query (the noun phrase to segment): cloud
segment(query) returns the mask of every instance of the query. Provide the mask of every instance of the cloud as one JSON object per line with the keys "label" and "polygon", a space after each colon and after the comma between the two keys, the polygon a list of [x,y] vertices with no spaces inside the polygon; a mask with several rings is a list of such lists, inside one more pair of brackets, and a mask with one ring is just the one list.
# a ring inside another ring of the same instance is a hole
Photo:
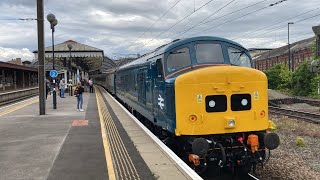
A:
{"label": "cloud", "polygon": [[23,60],[32,60],[34,59],[34,55],[30,50],[26,48],[18,49],[6,48],[0,47],[0,61],[5,61],[3,62],[9,61],[13,59],[20,58]]}
{"label": "cloud", "polygon": [[[158,21],[158,19],[179,0],[166,0],[162,1],[146,0],[76,0],[44,0],[45,16],[50,13],[54,13],[58,20],[55,33],[55,39],[56,45],[69,39],[105,50],[105,55],[143,53],[153,49],[176,38],[182,38],[201,35],[218,36],[234,40],[247,48],[262,47],[278,47],[286,43],[287,32],[286,19],[294,17],[291,21],[295,22],[317,14],[320,9],[295,18],[299,14],[320,7],[320,1],[316,0],[300,1],[288,0],[278,5],[259,10],[279,0],[267,0],[244,10],[228,15],[227,14],[261,1],[245,0],[236,0],[216,14],[212,14],[231,0],[213,0],[198,11],[194,12],[210,0],[182,0]],[[32,51],[37,49],[37,21],[1,20],[0,33],[0,47],[7,49],[13,49],[11,58],[16,58],[16,52],[20,52],[24,47]],[[31,18],[36,18],[36,0],[0,0],[0,19]],[[290,33],[294,42],[308,37],[306,33],[311,32],[311,27],[317,24],[320,16],[290,25]],[[45,46],[51,46],[51,32],[49,24],[45,18],[44,22],[45,32]],[[284,26],[272,32],[269,28],[263,28],[278,22],[282,22],[274,27]],[[201,25],[196,25],[210,15],[213,15],[205,21],[211,22]],[[178,37],[177,35],[194,26],[194,28]],[[0,59],[7,59],[8,55],[4,56],[1,52]],[[255,12],[249,15],[245,15],[250,12]],[[156,20],[157,23],[150,27]],[[174,26],[178,21],[182,22]],[[186,19],[182,19],[189,15]]]}

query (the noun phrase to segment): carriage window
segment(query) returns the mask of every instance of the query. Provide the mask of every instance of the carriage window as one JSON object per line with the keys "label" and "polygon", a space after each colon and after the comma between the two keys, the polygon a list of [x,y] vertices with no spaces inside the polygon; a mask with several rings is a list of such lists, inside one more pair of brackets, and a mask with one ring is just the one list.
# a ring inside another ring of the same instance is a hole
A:
{"label": "carriage window", "polygon": [[245,54],[245,52],[235,48],[229,47],[228,49],[228,53],[230,61],[231,64],[233,65],[247,67],[251,68],[252,67],[250,58]]}
{"label": "carriage window", "polygon": [[161,59],[157,59],[156,62],[157,74],[157,78],[158,80],[162,80],[163,78],[163,71]]}
{"label": "carriage window", "polygon": [[196,58],[198,63],[224,63],[224,59],[222,51],[222,48],[220,44],[215,44],[212,43],[208,44],[197,44],[195,45],[196,53]]}
{"label": "carriage window", "polygon": [[190,57],[189,50],[188,48],[184,48],[171,52],[170,53],[167,59],[167,68],[168,72],[173,72],[188,66],[191,65],[191,61]]}

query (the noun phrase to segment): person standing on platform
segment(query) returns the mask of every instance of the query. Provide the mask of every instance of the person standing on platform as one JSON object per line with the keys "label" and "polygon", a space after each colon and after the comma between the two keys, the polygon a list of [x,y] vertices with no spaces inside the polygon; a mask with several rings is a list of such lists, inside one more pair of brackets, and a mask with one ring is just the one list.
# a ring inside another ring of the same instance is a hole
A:
{"label": "person standing on platform", "polygon": [[78,82],[75,90],[75,95],[77,98],[77,110],[81,112],[85,111],[82,109],[83,99],[83,95],[84,89],[81,84],[82,83]]}
{"label": "person standing on platform", "polygon": [[59,86],[61,94],[61,98],[65,98],[64,95],[65,86],[65,82],[64,78],[62,78],[59,84]]}
{"label": "person standing on platform", "polygon": [[89,79],[89,83],[88,81],[89,85],[89,89],[90,93],[93,93],[93,83],[92,79]]}
{"label": "person standing on platform", "polygon": [[69,91],[69,94],[72,95],[72,81],[73,80],[69,79],[68,87]]}
{"label": "person standing on platform", "polygon": [[46,81],[46,101],[48,96],[48,95],[50,92],[50,82],[47,78]]}
{"label": "person standing on platform", "polygon": [[82,88],[83,86],[84,92],[85,90],[85,81],[86,80],[82,79],[80,80],[81,84]]}

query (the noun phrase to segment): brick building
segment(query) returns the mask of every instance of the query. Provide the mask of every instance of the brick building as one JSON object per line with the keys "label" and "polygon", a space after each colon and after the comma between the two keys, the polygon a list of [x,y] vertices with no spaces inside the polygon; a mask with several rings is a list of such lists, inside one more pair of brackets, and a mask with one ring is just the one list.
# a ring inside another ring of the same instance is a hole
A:
{"label": "brick building", "polygon": [[[272,50],[261,54],[257,56],[253,57],[253,59],[255,63],[255,68],[262,71],[265,71],[269,69],[273,66],[277,64],[284,64],[288,66],[288,45],[278,48]],[[291,69],[296,70],[302,62],[312,60],[312,51],[311,46],[314,41],[315,41],[316,37],[314,37],[307,39],[303,40],[290,44],[291,65]]]}
{"label": "brick building", "polygon": [[260,54],[273,50],[270,48],[249,48],[248,50],[250,54],[251,57],[254,58],[257,56],[261,55]]}

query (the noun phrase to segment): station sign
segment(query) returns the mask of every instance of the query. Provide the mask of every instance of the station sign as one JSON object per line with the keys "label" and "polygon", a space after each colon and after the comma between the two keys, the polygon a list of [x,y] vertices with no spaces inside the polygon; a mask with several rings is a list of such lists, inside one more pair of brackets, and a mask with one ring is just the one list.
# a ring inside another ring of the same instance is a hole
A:
{"label": "station sign", "polygon": [[51,70],[50,73],[50,77],[55,78],[58,76],[58,72],[55,70]]}

